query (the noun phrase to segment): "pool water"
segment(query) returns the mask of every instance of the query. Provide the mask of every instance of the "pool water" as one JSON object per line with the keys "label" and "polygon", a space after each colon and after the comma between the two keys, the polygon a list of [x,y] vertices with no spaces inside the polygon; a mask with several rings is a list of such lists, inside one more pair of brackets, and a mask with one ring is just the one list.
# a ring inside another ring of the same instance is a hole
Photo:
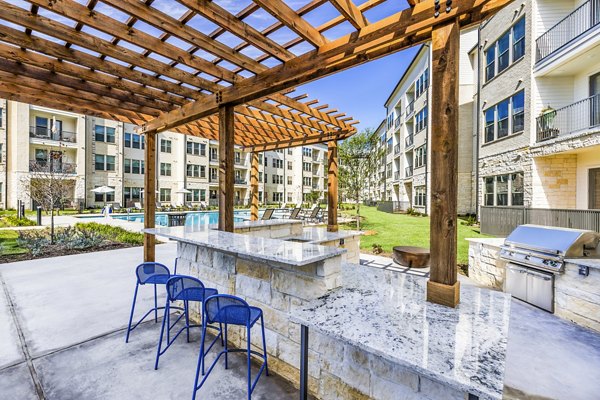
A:
{"label": "pool water", "polygon": [[[185,226],[192,226],[210,224],[218,224],[219,211],[206,211],[204,212],[187,212]],[[144,222],[144,215],[140,213],[124,215],[111,215],[111,218],[136,222]],[[241,222],[250,219],[250,211],[234,211],[234,222]],[[167,226],[168,217],[166,213],[157,213],[155,218],[155,224],[158,226]]]}

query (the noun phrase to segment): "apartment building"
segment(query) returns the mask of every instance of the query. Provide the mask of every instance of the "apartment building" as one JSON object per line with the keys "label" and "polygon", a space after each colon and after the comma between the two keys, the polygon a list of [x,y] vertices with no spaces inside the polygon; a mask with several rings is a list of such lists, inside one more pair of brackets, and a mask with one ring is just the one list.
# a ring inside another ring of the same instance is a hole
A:
{"label": "apartment building", "polygon": [[[383,127],[380,126],[380,145],[386,149],[379,174],[382,181],[383,192],[379,199],[397,202],[399,209],[404,210],[411,208],[424,213],[430,213],[431,158],[429,144],[432,135],[431,122],[435,116],[430,114],[429,107],[434,92],[431,88],[431,47],[427,44],[422,46],[388,98],[385,104],[387,115]],[[477,42],[477,29],[461,32],[459,70],[459,150],[458,171],[459,189],[458,210],[459,214],[467,214],[475,211],[473,150],[473,106],[476,83],[474,72],[475,67],[469,53]]]}
{"label": "apartment building", "polygon": [[508,6],[480,27],[480,47],[471,54],[479,60],[479,121],[477,125],[479,177],[479,202],[484,208],[519,206],[537,208],[600,209],[600,0],[577,1],[561,0],[527,0]]}
{"label": "apartment building", "polygon": [[[0,99],[0,208],[15,208],[19,199],[34,208],[35,206],[27,194],[25,183],[50,169],[73,181],[73,190],[67,206],[99,207],[106,201],[128,207],[142,202],[145,170],[144,137],[135,133],[135,125],[99,118],[71,113]],[[164,132],[157,136],[157,201],[161,204],[218,204],[218,142],[178,133]],[[264,203],[298,203],[312,199],[325,199],[327,188],[327,147],[323,145],[310,146],[260,153],[259,199]],[[236,147],[234,154],[235,204],[248,204],[250,197],[250,154]],[[96,187],[107,186],[113,188],[114,192],[104,194],[92,192]]]}

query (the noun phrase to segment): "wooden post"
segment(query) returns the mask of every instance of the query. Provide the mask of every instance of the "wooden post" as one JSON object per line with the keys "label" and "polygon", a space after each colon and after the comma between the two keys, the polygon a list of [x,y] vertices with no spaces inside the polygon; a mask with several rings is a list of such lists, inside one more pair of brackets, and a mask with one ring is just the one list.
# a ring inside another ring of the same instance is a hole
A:
{"label": "wooden post", "polygon": [[[152,131],[145,134],[145,164],[146,166],[144,178],[144,229],[150,229],[155,227],[156,190],[156,131]],[[144,262],[155,262],[155,236],[145,233],[144,236]]]}
{"label": "wooden post", "polygon": [[337,216],[338,200],[338,146],[337,141],[333,140],[328,142],[328,221],[327,230],[330,232],[337,232],[338,230]]}
{"label": "wooden post", "polygon": [[219,108],[219,220],[218,229],[224,231],[233,232],[234,228],[234,125],[234,106],[226,105]]}
{"label": "wooden post", "polygon": [[257,152],[253,152],[251,155],[250,188],[251,192],[250,194],[251,200],[250,208],[251,220],[254,221],[258,220],[259,206],[258,196],[259,186],[258,178],[259,172],[259,158]]}
{"label": "wooden post", "polygon": [[434,93],[431,110],[432,131],[430,144],[431,148],[431,208],[430,231],[431,262],[430,277],[427,287],[427,301],[453,307],[458,306],[460,295],[460,286],[457,280],[457,232],[458,154],[458,115],[459,111],[458,100],[458,73],[460,33],[458,21],[435,28],[432,34],[432,89]]}

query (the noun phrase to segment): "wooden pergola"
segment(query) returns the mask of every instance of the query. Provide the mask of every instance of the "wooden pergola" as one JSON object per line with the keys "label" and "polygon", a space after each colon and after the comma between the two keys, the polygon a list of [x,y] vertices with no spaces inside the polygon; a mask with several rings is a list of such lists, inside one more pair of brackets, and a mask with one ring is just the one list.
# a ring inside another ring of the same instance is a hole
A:
{"label": "wooden pergola", "polygon": [[[217,0],[176,0],[177,9],[161,9],[159,0],[73,0],[27,0],[27,8],[0,0],[0,96],[8,99],[131,123],[139,126],[139,132],[146,134],[145,227],[154,227],[156,176],[156,134],[167,130],[219,140],[219,229],[233,232],[234,144],[253,152],[251,170],[252,218],[258,217],[258,151],[328,142],[329,201],[328,228],[337,231],[337,142],[354,134],[357,121],[302,94],[293,93],[295,86],[427,41],[432,41],[433,57],[432,84],[436,92],[432,104],[431,277],[428,288],[428,300],[453,306],[459,302],[456,263],[457,142],[458,132],[458,54],[460,29],[479,23],[507,4],[511,0],[409,0],[407,8],[374,22],[367,20],[365,13],[392,0],[368,0],[357,6],[352,0],[307,0],[304,6],[294,10],[283,0],[246,0],[242,9],[234,13],[222,7]],[[323,6],[333,6],[340,15],[318,26],[312,26],[307,17]],[[154,260],[154,236],[145,235],[144,260]],[[256,15],[273,20],[269,26],[258,28],[251,22]],[[332,28],[345,27],[350,33],[336,36]]]}

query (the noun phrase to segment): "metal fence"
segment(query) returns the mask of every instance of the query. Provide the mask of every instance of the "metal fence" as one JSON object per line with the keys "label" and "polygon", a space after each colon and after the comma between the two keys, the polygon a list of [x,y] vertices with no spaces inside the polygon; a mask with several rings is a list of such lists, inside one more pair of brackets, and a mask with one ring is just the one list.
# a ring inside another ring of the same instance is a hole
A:
{"label": "metal fence", "polygon": [[600,232],[600,210],[549,209],[514,207],[494,207],[482,206],[480,213],[481,233],[497,236],[505,236],[512,232],[518,225],[525,224],[532,224],[570,228],[581,229],[586,229]]}
{"label": "metal fence", "polygon": [[576,9],[543,34],[536,40],[537,49],[536,56],[536,63],[547,57],[583,34],[600,24],[600,0],[589,0]]}
{"label": "metal fence", "polygon": [[561,135],[565,135],[576,132],[596,127],[600,127],[600,94],[598,94],[559,109],[548,111],[536,119],[537,125],[537,141],[539,142],[555,138]]}
{"label": "metal fence", "polygon": [[405,211],[410,207],[410,203],[406,201],[381,201],[377,203],[377,207],[378,211],[384,211],[382,212],[392,213]]}

